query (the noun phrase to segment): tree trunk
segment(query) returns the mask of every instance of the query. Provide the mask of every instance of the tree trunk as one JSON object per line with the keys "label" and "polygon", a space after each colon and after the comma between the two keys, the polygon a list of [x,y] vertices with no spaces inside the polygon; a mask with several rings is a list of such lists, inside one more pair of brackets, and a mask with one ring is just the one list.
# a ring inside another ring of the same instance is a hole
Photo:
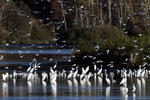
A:
{"label": "tree trunk", "polygon": [[63,4],[63,0],[61,0],[61,5],[63,17],[64,21],[65,29],[67,32],[67,24],[65,14]]}
{"label": "tree trunk", "polygon": [[111,0],[108,1],[108,6],[109,18],[109,23],[110,25],[112,20],[111,9]]}
{"label": "tree trunk", "polygon": [[75,23],[79,22],[78,21],[78,11],[77,0],[75,0],[75,14],[76,12],[75,17]]}
{"label": "tree trunk", "polygon": [[6,3],[3,5],[1,5],[0,12],[0,23],[1,23],[3,15],[4,10],[5,12]]}
{"label": "tree trunk", "polygon": [[82,13],[80,13],[81,25],[82,28],[83,26],[83,17]]}
{"label": "tree trunk", "polygon": [[103,3],[101,1],[100,6],[100,12],[101,24],[104,24],[103,15]]}

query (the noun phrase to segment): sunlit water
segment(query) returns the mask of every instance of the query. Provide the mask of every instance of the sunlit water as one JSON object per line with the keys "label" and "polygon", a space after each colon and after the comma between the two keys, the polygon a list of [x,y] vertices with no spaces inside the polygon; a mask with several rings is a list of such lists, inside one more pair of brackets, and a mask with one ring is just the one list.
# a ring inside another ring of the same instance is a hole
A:
{"label": "sunlit water", "polygon": [[[31,81],[27,81],[26,79],[18,78],[17,79],[9,78],[9,80],[5,82],[4,83],[1,79],[0,84],[0,91],[1,89],[0,96],[1,96],[0,99],[7,100],[38,100],[80,100],[111,100],[117,100],[121,99],[126,100],[130,99],[133,100],[139,99],[140,100],[149,100],[150,98],[150,85],[149,87],[150,81],[149,83],[150,79],[148,78],[128,78],[128,82],[127,86],[129,90],[128,89],[128,93],[125,93],[123,90],[123,86],[120,85],[120,79],[118,78],[116,82],[117,83],[112,83],[109,87],[109,84],[108,86],[104,78],[98,77],[91,77],[90,80],[85,80],[87,81],[82,80],[82,81],[78,78],[67,80],[68,79],[62,77],[58,77],[56,83],[51,84],[49,79],[45,81],[42,81],[41,78],[40,73],[35,79]],[[136,91],[134,94],[132,91],[133,89],[132,84],[134,83],[136,87]]]}

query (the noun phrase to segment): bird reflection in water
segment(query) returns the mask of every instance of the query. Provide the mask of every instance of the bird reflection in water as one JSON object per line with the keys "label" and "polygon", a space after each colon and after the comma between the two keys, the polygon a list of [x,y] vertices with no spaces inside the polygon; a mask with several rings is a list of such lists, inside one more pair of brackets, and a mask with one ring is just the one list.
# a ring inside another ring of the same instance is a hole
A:
{"label": "bird reflection in water", "polygon": [[145,84],[145,80],[142,76],[141,81],[142,85],[141,83],[142,87],[141,86],[142,89],[142,96],[145,96],[145,88],[146,82]]}
{"label": "bird reflection in water", "polygon": [[80,79],[81,88],[82,94],[83,97],[84,95],[84,93],[86,84],[86,80],[84,79]]}
{"label": "bird reflection in water", "polygon": [[141,81],[138,77],[137,79],[137,88],[140,98],[141,96]]}
{"label": "bird reflection in water", "polygon": [[122,97],[123,100],[128,100],[128,89],[126,85],[123,86],[122,87],[121,85],[120,90]]}
{"label": "bird reflection in water", "polygon": [[72,95],[72,81],[71,80],[67,80],[69,90],[69,94]]}
{"label": "bird reflection in water", "polygon": [[28,89],[28,93],[31,94],[32,92],[32,82],[31,81],[27,81]]}
{"label": "bird reflection in water", "polygon": [[55,80],[52,84],[51,82],[51,88],[52,94],[55,98],[57,95],[57,84]]}
{"label": "bird reflection in water", "polygon": [[102,88],[102,84],[103,86],[102,82],[103,82],[101,77],[99,75],[98,78],[98,85],[100,88],[100,93],[99,94],[102,98],[102,91],[103,93]]}
{"label": "bird reflection in water", "polygon": [[42,81],[43,89],[43,93],[46,94],[47,90],[47,83],[44,81]]}
{"label": "bird reflection in water", "polygon": [[89,79],[87,79],[86,82],[88,90],[88,96],[91,96],[91,81],[90,83]]}
{"label": "bird reflection in water", "polygon": [[78,82],[76,78],[73,78],[73,83],[75,90],[76,96],[78,96]]}
{"label": "bird reflection in water", "polygon": [[106,89],[106,100],[109,100],[110,98],[110,91],[111,87],[109,86],[107,86]]}
{"label": "bird reflection in water", "polygon": [[2,84],[3,92],[3,97],[8,97],[8,93],[9,95],[8,90],[8,83],[7,82],[3,82]]}
{"label": "bird reflection in water", "polygon": [[133,93],[133,100],[136,100],[136,95],[137,94]]}
{"label": "bird reflection in water", "polygon": [[16,93],[16,79],[14,77],[13,82],[13,92],[15,96]]}

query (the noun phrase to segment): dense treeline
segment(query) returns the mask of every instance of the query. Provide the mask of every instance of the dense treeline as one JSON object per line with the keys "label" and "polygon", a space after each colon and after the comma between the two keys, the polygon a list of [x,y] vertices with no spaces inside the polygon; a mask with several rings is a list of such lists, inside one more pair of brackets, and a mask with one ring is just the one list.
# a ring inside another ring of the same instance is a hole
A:
{"label": "dense treeline", "polygon": [[150,44],[150,0],[88,0],[11,0],[7,1],[3,0],[0,0],[0,37],[1,43],[53,43],[56,41],[61,43],[61,41],[73,44],[79,44],[78,48],[81,52],[76,55],[77,60],[80,64],[84,64],[80,61],[85,61],[81,58],[86,58],[85,55],[92,55],[93,58],[89,62],[96,63],[100,62],[106,66],[110,63],[111,65],[120,66],[137,66],[140,64],[145,64],[145,62],[147,66],[150,66],[149,62],[150,56],[149,48]]}
{"label": "dense treeline", "polygon": [[[141,0],[143,1],[135,0],[71,0],[73,1],[67,0],[38,0],[40,1],[34,0],[9,0],[9,3],[5,0],[1,0],[0,8],[0,14],[1,30],[11,30],[11,28],[8,29],[8,27],[4,27],[8,24],[9,24],[9,28],[11,26],[10,24],[5,21],[10,20],[16,21],[12,17],[17,18],[18,22],[15,23],[21,25],[21,22],[24,23],[23,21],[18,21],[24,19],[25,22],[30,22],[26,24],[28,25],[19,26],[27,29],[21,29],[25,32],[22,32],[19,29],[20,33],[16,33],[16,35],[12,34],[12,36],[8,34],[4,35],[9,35],[12,39],[8,38],[4,39],[5,38],[9,36],[3,36],[2,35],[3,39],[8,41],[8,40],[12,41],[17,39],[19,38],[21,39],[16,41],[18,41],[22,40],[20,35],[23,34],[29,35],[30,33],[32,36],[27,37],[30,39],[34,39],[31,37],[35,37],[31,34],[32,32],[32,28],[35,27],[45,27],[41,24],[44,24],[47,28],[44,29],[50,33],[50,34],[45,33],[45,34],[50,35],[52,35],[52,31],[60,33],[61,32],[66,31],[71,28],[78,26],[76,25],[83,27],[95,27],[99,25],[108,24],[110,24],[116,26],[120,28],[127,34],[132,35],[145,34],[149,32],[149,26],[150,22],[149,19],[150,15],[149,10],[150,1],[148,0]],[[38,38],[37,40],[43,41],[47,39],[48,38],[44,38],[40,39]],[[41,32],[36,34],[42,34],[42,32]],[[13,26],[12,29],[16,29]],[[12,16],[11,20],[9,17]],[[35,28],[33,29],[38,29],[39,28]],[[12,22],[13,24],[16,22]],[[29,41],[28,38],[27,41]]]}
{"label": "dense treeline", "polygon": [[93,27],[98,25],[107,24],[111,24],[120,27],[127,33],[131,35],[142,34],[140,33],[146,32],[145,28],[149,27],[149,18],[150,14],[149,13],[149,9],[150,1],[148,0],[141,0],[143,1],[135,0],[71,0],[73,1],[67,0],[45,0],[39,1],[33,0],[27,1],[29,0],[24,0],[24,1],[32,10],[32,14],[37,17],[35,18],[42,19],[44,24],[50,25],[54,24],[55,26],[59,26],[64,30],[71,28],[75,25],[79,25],[82,27]]}
{"label": "dense treeline", "polygon": [[18,43],[16,44],[24,43],[28,43],[26,44],[33,43],[50,43],[54,42],[54,35],[52,31],[52,30],[49,29],[49,27],[47,27],[41,23],[37,23],[37,21],[33,15],[31,13],[32,9],[30,9],[28,5],[26,5],[23,1],[11,0],[8,1],[4,0],[0,0],[1,4],[0,2],[0,43]]}

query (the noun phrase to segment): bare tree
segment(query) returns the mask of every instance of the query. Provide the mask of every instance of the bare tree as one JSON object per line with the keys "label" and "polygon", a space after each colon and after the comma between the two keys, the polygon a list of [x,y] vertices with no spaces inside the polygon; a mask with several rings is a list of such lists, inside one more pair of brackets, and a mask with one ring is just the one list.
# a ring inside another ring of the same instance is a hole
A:
{"label": "bare tree", "polygon": [[63,4],[63,0],[61,0],[60,4],[61,3],[62,12],[63,16],[63,20],[65,27],[66,32],[67,30],[67,24],[66,19],[65,12]]}
{"label": "bare tree", "polygon": [[108,16],[109,19],[109,24],[111,24],[112,18],[111,5],[112,7],[112,0],[108,0],[108,11],[109,15],[108,13],[109,17]]}
{"label": "bare tree", "polygon": [[0,22],[1,22],[3,18],[3,14],[7,6],[7,3],[3,0],[1,0],[0,3]]}

